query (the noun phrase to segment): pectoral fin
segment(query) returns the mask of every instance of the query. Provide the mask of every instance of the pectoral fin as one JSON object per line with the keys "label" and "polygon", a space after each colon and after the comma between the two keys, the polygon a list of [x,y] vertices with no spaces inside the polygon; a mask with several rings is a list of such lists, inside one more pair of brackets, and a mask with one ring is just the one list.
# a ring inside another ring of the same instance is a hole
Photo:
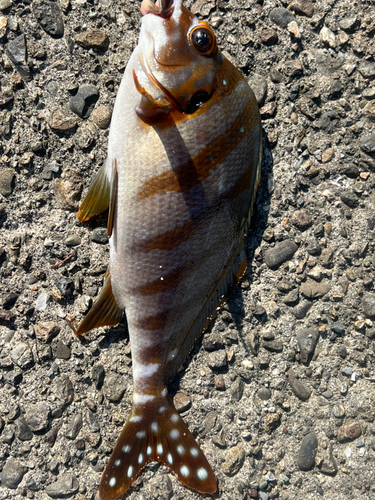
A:
{"label": "pectoral fin", "polygon": [[165,102],[159,101],[153,98],[144,88],[140,83],[136,73],[133,69],[133,77],[135,86],[137,90],[141,95],[141,99],[140,103],[135,110],[137,114],[140,119],[147,123],[152,123],[159,120],[164,116],[170,112],[171,106],[169,102]]}
{"label": "pectoral fin", "polygon": [[122,309],[118,305],[113,295],[109,271],[108,272],[105,277],[104,285],[98,298],[88,313],[75,332],[76,336],[79,336],[95,328],[106,326],[116,326],[121,320],[123,313]]}
{"label": "pectoral fin", "polygon": [[78,215],[79,222],[85,222],[95,215],[99,214],[108,209],[110,200],[110,184],[106,172],[106,161],[100,169],[90,185],[89,191],[87,195],[79,208]]}

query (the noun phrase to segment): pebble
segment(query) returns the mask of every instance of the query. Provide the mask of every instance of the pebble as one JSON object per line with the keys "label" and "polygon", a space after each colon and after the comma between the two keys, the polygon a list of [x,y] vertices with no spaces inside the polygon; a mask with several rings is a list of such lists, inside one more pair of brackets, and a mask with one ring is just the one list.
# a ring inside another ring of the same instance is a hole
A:
{"label": "pebble", "polygon": [[307,280],[306,282],[301,284],[300,289],[301,294],[307,299],[311,299],[312,300],[320,298],[327,294],[330,291],[331,287],[330,283],[328,281],[316,282],[312,280]]}
{"label": "pebble", "polygon": [[312,306],[313,304],[312,302],[307,300],[302,300],[298,305],[293,308],[292,312],[296,319],[301,319],[305,318],[309,310]]}
{"label": "pebble", "polygon": [[24,441],[28,441],[32,440],[33,436],[33,433],[23,417],[21,417],[17,420],[16,425],[17,423],[18,432],[17,436],[19,440]]}
{"label": "pebble", "polygon": [[207,360],[207,363],[209,367],[213,370],[221,370],[226,368],[227,364],[227,355],[226,351],[224,349],[216,351],[209,353]]}
{"label": "pebble", "polygon": [[[10,426],[5,426],[3,430],[2,437],[3,444],[4,443],[10,445],[11,445],[15,437],[15,434],[13,428]],[[0,481],[1,479],[1,474],[0,476]]]}
{"label": "pebble", "polygon": [[77,478],[72,474],[63,474],[59,479],[46,487],[46,492],[50,498],[65,498],[71,496],[77,492],[79,488],[79,483]]}
{"label": "pebble", "polygon": [[319,35],[320,41],[322,45],[327,46],[333,49],[336,47],[336,37],[335,35],[328,27],[324,26],[321,30]]}
{"label": "pebble", "polygon": [[366,78],[373,78],[375,75],[375,64],[368,61],[362,61],[359,66],[358,69],[362,76]]}
{"label": "pebble", "polygon": [[87,416],[87,421],[90,427],[90,430],[94,433],[99,432],[100,430],[100,426],[97,418],[95,414],[90,410],[88,410],[86,414]]}
{"label": "pebble", "polygon": [[11,0],[0,0],[0,10],[1,12],[6,10],[12,6],[13,4]]}
{"label": "pebble", "polygon": [[35,334],[37,339],[43,342],[49,342],[54,338],[60,333],[60,328],[56,323],[51,321],[46,321],[48,322],[41,322],[37,324],[34,326]]}
{"label": "pebble", "polygon": [[67,115],[63,111],[59,109],[54,109],[51,113],[48,120],[49,127],[53,130],[60,132],[67,132],[76,129],[77,125],[77,120],[72,116]]}
{"label": "pebble", "polygon": [[12,361],[18,366],[24,370],[31,368],[34,364],[34,358],[31,350],[28,345],[29,344],[24,343],[20,343],[15,346],[11,352],[10,356]]}
{"label": "pebble", "polygon": [[86,49],[96,49],[104,52],[108,49],[109,43],[109,39],[108,34],[101,30],[93,29],[79,34],[75,36],[75,42],[79,45]]}
{"label": "pebble", "polygon": [[291,219],[291,222],[294,226],[303,231],[309,228],[312,224],[312,218],[305,209],[302,209],[295,212],[294,213]]}
{"label": "pebble", "polygon": [[78,91],[75,95],[70,98],[69,104],[71,111],[78,115],[80,118],[87,119],[91,114],[99,97],[99,92],[96,86],[91,84],[86,84],[79,87]]}
{"label": "pebble", "polygon": [[297,464],[300,470],[304,471],[308,471],[314,468],[315,462],[316,453],[318,445],[318,439],[314,433],[309,433],[304,437],[300,446]]}
{"label": "pebble", "polygon": [[268,267],[272,269],[275,269],[285,262],[289,261],[291,259],[298,248],[297,244],[291,240],[284,240],[279,243],[277,243],[274,247],[270,248],[265,252],[264,257],[265,262]]}
{"label": "pebble", "polygon": [[71,278],[67,278],[63,276],[59,276],[55,278],[55,283],[58,289],[63,297],[71,297],[74,291],[74,283],[72,279]]}
{"label": "pebble", "polygon": [[179,413],[182,413],[186,411],[191,407],[192,403],[191,399],[188,394],[187,394],[183,391],[178,391],[174,397],[173,400],[174,405],[176,409]]}
{"label": "pebble", "polygon": [[314,12],[314,8],[313,3],[309,0],[291,0],[293,1],[289,4],[288,9],[292,10],[294,12],[299,15],[306,16],[311,18],[313,16]]}
{"label": "pebble", "polygon": [[251,76],[248,82],[249,85],[253,91],[257,101],[258,105],[261,107],[264,103],[267,93],[268,87],[267,80],[263,76],[256,73]]}
{"label": "pebble", "polygon": [[17,37],[10,42],[7,47],[6,52],[7,55],[23,80],[27,82],[31,80],[31,74],[30,69],[27,63],[28,62],[27,53],[27,45],[26,36],[23,34]]}
{"label": "pebble", "polygon": [[314,353],[317,342],[319,338],[319,329],[311,327],[299,330],[296,335],[300,352],[300,359],[303,364],[308,364],[312,357]]}
{"label": "pebble", "polygon": [[292,13],[288,10],[284,8],[276,8],[272,9],[269,16],[271,21],[280,27],[286,29],[289,23],[295,20],[295,19]]}
{"label": "pebble", "polygon": [[353,191],[349,190],[348,191],[344,191],[340,196],[341,201],[346,205],[351,208],[353,208],[357,207],[359,202],[358,198]]}
{"label": "pebble", "polygon": [[173,496],[173,489],[171,479],[167,475],[163,475],[159,477],[156,476],[151,480],[149,484],[151,500],[170,500]]}
{"label": "pebble", "polygon": [[257,392],[257,394],[258,398],[264,401],[268,400],[271,396],[271,390],[265,387],[261,387]]}
{"label": "pebble", "polygon": [[361,305],[362,305],[363,311],[366,317],[367,318],[372,320],[375,319],[375,294],[371,293],[365,293],[363,297]]}
{"label": "pebble", "polygon": [[343,418],[345,415],[345,409],[343,405],[334,405],[332,410],[334,417],[340,419],[338,418]]}
{"label": "pebble", "polygon": [[231,393],[235,401],[240,401],[243,395],[244,389],[244,384],[243,380],[239,377],[237,377],[237,378],[232,384],[230,388]]}
{"label": "pebble", "polygon": [[351,441],[358,438],[361,434],[362,430],[359,422],[355,420],[346,423],[339,428],[337,438],[339,442],[344,442]]}
{"label": "pebble", "polygon": [[292,368],[290,368],[288,372],[287,371],[289,383],[293,392],[300,400],[305,401],[309,399],[311,395],[312,390],[304,385],[301,381],[297,379],[295,374]]}
{"label": "pebble", "polygon": [[50,408],[45,402],[42,402],[29,406],[26,412],[25,416],[25,420],[27,424],[33,432],[38,432],[47,429],[49,424]]}
{"label": "pebble", "polygon": [[281,341],[276,340],[272,340],[270,341],[263,341],[263,344],[262,344],[264,348],[271,352],[275,352],[277,353],[282,352],[283,348],[283,345]]}
{"label": "pebble", "polygon": [[344,376],[351,377],[353,373],[353,369],[350,367],[344,367],[341,371],[341,372]]}
{"label": "pebble", "polygon": [[95,107],[93,111],[92,112],[91,117],[93,121],[100,129],[104,130],[108,128],[110,124],[111,121],[112,111],[109,107],[104,105],[100,105],[100,106]]}
{"label": "pebble", "polygon": [[204,336],[203,341],[203,345],[206,351],[210,352],[224,348],[224,343],[222,335],[221,335],[217,333],[211,333],[213,334],[206,335]]}
{"label": "pebble", "polygon": [[347,16],[349,17],[345,17],[339,21],[339,26],[342,30],[351,32],[352,31],[357,27],[359,23],[357,17],[353,16]]}
{"label": "pebble", "polygon": [[103,244],[109,243],[108,242],[108,235],[107,228],[95,228],[92,234],[91,240],[96,243]]}
{"label": "pebble", "polygon": [[72,234],[74,235],[70,235],[64,240],[64,244],[69,247],[71,247],[76,246],[81,244],[81,237],[77,234]]}
{"label": "pebble", "polygon": [[93,382],[95,387],[98,391],[102,386],[104,381],[105,375],[105,370],[103,365],[101,364],[96,364],[92,367],[91,372],[91,378]]}
{"label": "pebble", "polygon": [[54,38],[62,38],[64,34],[64,24],[62,14],[58,3],[48,0],[36,0],[38,1],[33,1],[32,6],[33,13],[38,22],[47,34]]}
{"label": "pebble", "polygon": [[0,474],[0,479],[2,486],[12,489],[16,489],[22,480],[26,472],[27,472],[27,468],[18,461],[13,458],[9,458],[6,462]]}
{"label": "pebble", "polygon": [[277,44],[278,42],[278,36],[276,31],[272,28],[264,28],[260,31],[259,38],[260,42],[267,46],[271,46]]}
{"label": "pebble", "polygon": [[53,347],[54,357],[57,359],[66,359],[64,360],[70,359],[71,355],[71,349],[65,344],[62,341],[58,340],[56,344]]}
{"label": "pebble", "polygon": [[65,435],[68,439],[73,440],[77,437],[82,427],[83,421],[82,416],[83,415],[79,414],[74,416],[74,417],[69,423],[66,430]]}
{"label": "pebble", "polygon": [[54,387],[54,391],[60,403],[65,405],[73,403],[74,395],[74,390],[73,385],[68,375],[61,375],[55,379]]}
{"label": "pebble", "polygon": [[13,169],[5,169],[7,168],[0,170],[0,194],[5,197],[9,197],[12,193],[14,188],[15,182],[15,173]]}
{"label": "pebble", "polygon": [[359,142],[360,148],[366,153],[370,155],[375,154],[375,134],[371,135],[369,135],[362,138]]}
{"label": "pebble", "polygon": [[119,402],[122,398],[125,392],[127,386],[126,382],[123,377],[117,374],[111,373],[106,377],[105,382],[105,393],[108,400],[112,402]]}
{"label": "pebble", "polygon": [[245,460],[245,451],[242,443],[239,443],[238,445],[229,449],[226,454],[225,459],[221,467],[224,474],[228,476],[235,476],[239,472],[243,465]]}
{"label": "pebble", "polygon": [[276,413],[268,413],[266,416],[264,425],[264,429],[267,434],[272,434],[279,426],[281,422],[280,414]]}

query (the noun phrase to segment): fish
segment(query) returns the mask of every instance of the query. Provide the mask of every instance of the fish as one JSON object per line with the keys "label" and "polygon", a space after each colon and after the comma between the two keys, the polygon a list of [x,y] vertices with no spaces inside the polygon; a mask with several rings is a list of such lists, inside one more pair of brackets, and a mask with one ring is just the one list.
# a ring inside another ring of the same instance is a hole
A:
{"label": "fish", "polygon": [[116,325],[126,316],[132,355],[133,389],[132,408],[102,476],[98,492],[101,500],[114,500],[124,495],[148,462],[159,461],[169,468],[185,486],[201,494],[212,495],[217,491],[217,479],[207,459],[175,407],[168,391],[168,383],[181,367],[196,341],[214,316],[230,286],[240,278],[246,268],[244,240],[249,228],[255,198],[260,181],[262,156],[262,130],[259,111],[255,96],[242,75],[220,51],[215,35],[208,23],[197,18],[184,6],[182,0],[144,0],[141,5],[142,19],[139,41],[128,62],[115,102],[109,133],[107,158],[95,177],[78,211],[78,219],[83,222],[108,209],[109,263],[102,290],[93,306],[76,330],[77,337],[99,327]]}

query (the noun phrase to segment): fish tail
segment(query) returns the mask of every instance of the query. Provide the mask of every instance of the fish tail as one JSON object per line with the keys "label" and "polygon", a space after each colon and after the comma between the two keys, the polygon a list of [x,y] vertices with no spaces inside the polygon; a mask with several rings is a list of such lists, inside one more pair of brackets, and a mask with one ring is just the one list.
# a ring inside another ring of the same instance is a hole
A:
{"label": "fish tail", "polygon": [[[168,467],[184,485],[202,494],[213,494],[218,490],[215,476],[205,456],[175,408],[169,396],[162,393],[161,397],[146,396],[145,399],[150,398],[154,400],[139,404],[134,403],[132,410],[118,440],[102,477],[99,489],[99,496],[101,500],[115,500],[124,495],[146,464],[151,461],[159,461]],[[162,392],[167,393],[166,389]]]}

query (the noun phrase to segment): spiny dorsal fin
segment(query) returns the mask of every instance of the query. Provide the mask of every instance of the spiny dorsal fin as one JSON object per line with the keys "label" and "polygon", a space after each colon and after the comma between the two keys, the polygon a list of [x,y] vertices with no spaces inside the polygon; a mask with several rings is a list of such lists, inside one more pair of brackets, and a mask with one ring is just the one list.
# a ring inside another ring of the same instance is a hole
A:
{"label": "spiny dorsal fin", "polygon": [[102,477],[99,489],[99,496],[101,500],[115,500],[124,495],[146,464],[151,461],[159,461],[168,467],[178,478],[187,487],[202,494],[214,494],[217,490],[216,478],[206,458],[175,408],[165,388],[162,394],[153,400],[139,405],[134,404],[131,413],[117,442]]}
{"label": "spiny dorsal fin", "polygon": [[89,312],[79,326],[75,333],[77,337],[95,328],[106,326],[116,326],[121,320],[123,313],[122,309],[120,309],[113,295],[109,270],[105,276],[104,284],[99,296]]}
{"label": "spiny dorsal fin", "polygon": [[95,215],[103,212],[109,207],[110,195],[110,186],[106,172],[106,163],[105,161],[94,178],[89,188],[89,191],[79,208],[78,215],[79,222],[85,222]]}

